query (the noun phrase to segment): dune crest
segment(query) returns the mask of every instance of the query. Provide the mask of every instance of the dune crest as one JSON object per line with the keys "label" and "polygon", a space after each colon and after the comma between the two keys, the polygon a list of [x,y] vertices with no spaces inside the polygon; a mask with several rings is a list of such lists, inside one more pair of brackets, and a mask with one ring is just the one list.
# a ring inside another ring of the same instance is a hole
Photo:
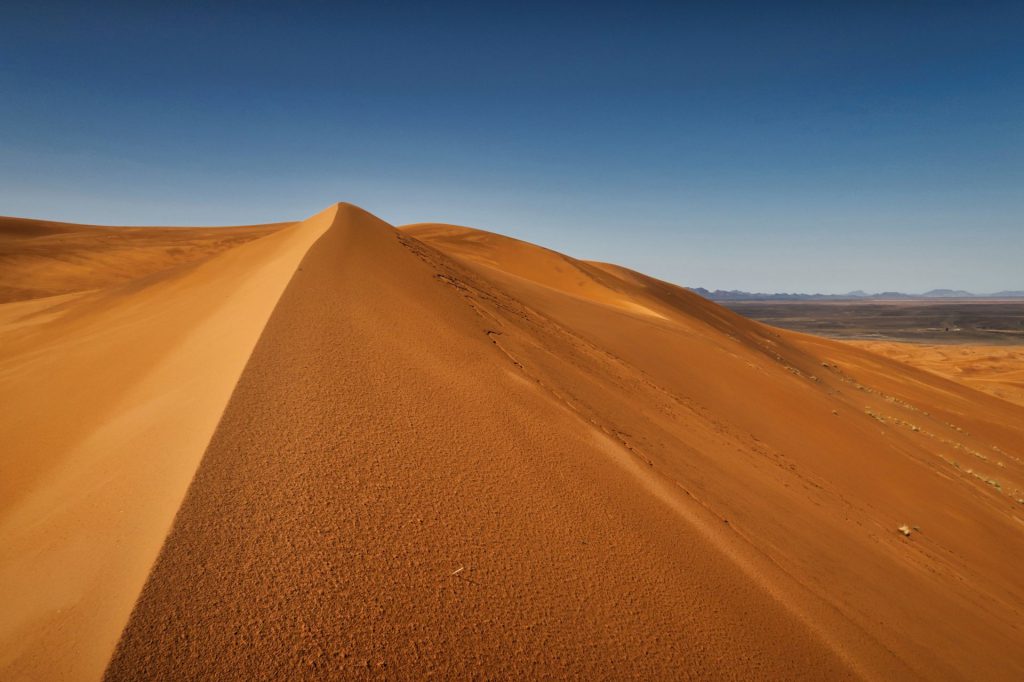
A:
{"label": "dune crest", "polygon": [[[0,390],[36,392],[41,402],[92,385],[75,357],[57,387],[38,386],[63,339],[81,342],[98,366],[111,367],[127,345],[172,328],[222,348],[215,363],[194,345],[172,342],[142,383],[155,398],[116,403],[76,416],[69,400],[54,403],[66,429],[129,421],[131,438],[104,440],[107,459],[62,446],[59,433],[43,450],[53,462],[25,466],[15,490],[35,491],[2,517],[20,543],[0,567],[18,576],[15,560],[87,517],[96,536],[112,524],[129,548],[92,573],[72,565],[57,584],[90,574],[129,620],[108,618],[104,646],[123,624],[106,679],[384,676],[608,677],[758,679],[1018,679],[1024,675],[1023,588],[1015,571],[1024,559],[1024,408],[858,347],[759,325],[679,287],[610,264],[590,263],[473,228],[426,224],[397,229],[351,204],[340,204],[303,223],[238,246],[174,275],[101,293],[0,305],[0,331],[25,340],[25,350],[0,358]],[[46,508],[70,488],[49,472],[67,471],[99,483],[84,506],[135,499],[127,489],[164,491],[145,525],[127,528],[114,510],[47,518]],[[12,672],[41,670],[37,652],[56,647],[48,629],[23,627],[2,642],[30,641],[26,652],[0,660]],[[149,466],[180,449],[187,451],[171,486]],[[28,441],[44,431],[45,423],[10,420],[0,427]],[[21,610],[53,620],[55,606],[28,599]],[[65,538],[46,542],[47,557],[76,550]],[[193,420],[186,448],[170,411]],[[128,589],[107,571],[132,559]],[[83,585],[75,595],[79,612],[96,597]],[[96,671],[102,650],[95,637],[87,671]],[[144,465],[134,461],[143,443],[156,448]],[[123,377],[114,396],[142,390]],[[196,408],[194,381],[211,384]],[[31,338],[48,340],[36,356],[29,352]],[[49,585],[43,579],[22,583],[28,592]]]}

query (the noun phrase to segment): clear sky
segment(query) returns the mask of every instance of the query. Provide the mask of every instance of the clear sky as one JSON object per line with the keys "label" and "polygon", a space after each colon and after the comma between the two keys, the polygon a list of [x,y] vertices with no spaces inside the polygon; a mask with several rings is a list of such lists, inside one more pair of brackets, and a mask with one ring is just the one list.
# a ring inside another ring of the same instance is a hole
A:
{"label": "clear sky", "polygon": [[681,3],[359,3],[167,3],[160,10],[147,3],[4,3],[0,11],[0,214],[106,224],[220,224],[300,219],[337,200],[353,201],[393,224],[441,220],[498,231],[582,257],[616,262],[684,285],[763,291],[924,290],[942,286],[982,292],[1024,288],[1024,2]]}

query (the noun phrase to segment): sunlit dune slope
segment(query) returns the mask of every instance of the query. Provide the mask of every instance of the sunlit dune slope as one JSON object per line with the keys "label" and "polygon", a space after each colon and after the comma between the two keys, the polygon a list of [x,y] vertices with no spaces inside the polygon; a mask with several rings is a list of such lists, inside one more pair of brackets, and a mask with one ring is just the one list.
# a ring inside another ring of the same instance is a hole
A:
{"label": "sunlit dune slope", "polygon": [[[21,411],[0,422],[0,437],[15,438],[9,508],[0,506],[0,590],[19,596],[13,616],[0,616],[0,673],[5,677],[97,676],[122,632],[106,671],[108,680],[411,677],[726,679],[1020,679],[1024,674],[1024,588],[1017,571],[1024,557],[1024,407],[849,344],[768,328],[675,286],[617,266],[579,260],[499,235],[448,225],[391,226],[352,205],[338,204],[310,219],[202,260],[90,292],[0,305],[0,397],[29,396]],[[33,556],[43,557],[46,571],[30,571]]]}
{"label": "sunlit dune slope", "polygon": [[618,281],[602,272],[599,265],[577,260],[551,250],[501,235],[471,228],[451,225],[425,223],[403,226],[403,232],[430,243],[450,256],[469,260],[479,266],[485,266],[510,275],[515,275],[577,297],[598,302],[628,311],[658,316],[657,312],[643,306],[623,291]]}

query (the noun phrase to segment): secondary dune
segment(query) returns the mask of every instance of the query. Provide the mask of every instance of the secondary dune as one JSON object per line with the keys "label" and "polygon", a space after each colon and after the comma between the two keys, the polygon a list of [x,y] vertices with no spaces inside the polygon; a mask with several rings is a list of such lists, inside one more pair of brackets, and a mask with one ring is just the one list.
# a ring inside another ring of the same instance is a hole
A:
{"label": "secondary dune", "polygon": [[[389,677],[617,677],[728,679],[1019,679],[1024,675],[1023,588],[1016,571],[1024,557],[1024,407],[850,344],[764,327],[680,288],[617,266],[584,262],[499,235],[448,225],[391,226],[356,207],[342,203],[307,221],[227,250],[197,265],[104,291],[0,305],[0,332],[49,340],[0,357],[0,396],[33,395],[44,417],[0,420],[0,434],[39,444],[4,457],[21,469],[10,490],[27,500],[0,518],[21,544],[5,542],[0,570],[27,576],[32,556],[111,556],[101,565],[80,562],[18,584],[19,627],[3,630],[1,669],[10,677],[57,669],[40,651],[71,662],[77,657],[60,632],[87,638],[85,621],[72,619],[51,630],[33,624],[61,621],[61,607],[89,612],[98,601],[117,601],[77,678],[95,678],[121,635],[106,669],[107,679]],[[129,378],[104,385],[133,339],[209,329],[194,347],[171,341],[144,385],[167,400],[135,400]],[[102,457],[75,447],[91,428],[136,436],[105,438]],[[149,506],[149,521],[137,528],[120,520],[120,505]],[[71,490],[91,490],[74,513],[51,515]],[[183,430],[172,417],[206,391],[193,382],[211,383]],[[92,357],[59,355],[58,341],[94,349]],[[265,283],[247,297],[234,293],[241,280]],[[42,595],[75,584],[61,605]],[[89,484],[43,473],[63,468]],[[74,393],[97,402],[77,413]],[[160,490],[160,503],[138,501]]]}
{"label": "secondary dune", "polygon": [[168,228],[108,227],[0,217],[0,303],[45,297],[107,287],[168,270],[172,267],[207,259],[220,252],[280,229],[286,224],[212,228]]}

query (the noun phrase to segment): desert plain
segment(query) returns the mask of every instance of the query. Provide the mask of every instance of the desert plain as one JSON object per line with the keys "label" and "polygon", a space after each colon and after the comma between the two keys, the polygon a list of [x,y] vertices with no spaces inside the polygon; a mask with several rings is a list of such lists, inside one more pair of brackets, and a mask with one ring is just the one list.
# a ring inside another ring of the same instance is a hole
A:
{"label": "desert plain", "polygon": [[0,218],[0,678],[14,680],[440,678],[1024,680],[1024,353],[1019,346],[911,344],[881,338],[849,342],[766,325],[673,285],[616,265],[584,261],[493,233],[440,223],[396,226],[345,202],[293,223],[216,228],[114,228]]}

